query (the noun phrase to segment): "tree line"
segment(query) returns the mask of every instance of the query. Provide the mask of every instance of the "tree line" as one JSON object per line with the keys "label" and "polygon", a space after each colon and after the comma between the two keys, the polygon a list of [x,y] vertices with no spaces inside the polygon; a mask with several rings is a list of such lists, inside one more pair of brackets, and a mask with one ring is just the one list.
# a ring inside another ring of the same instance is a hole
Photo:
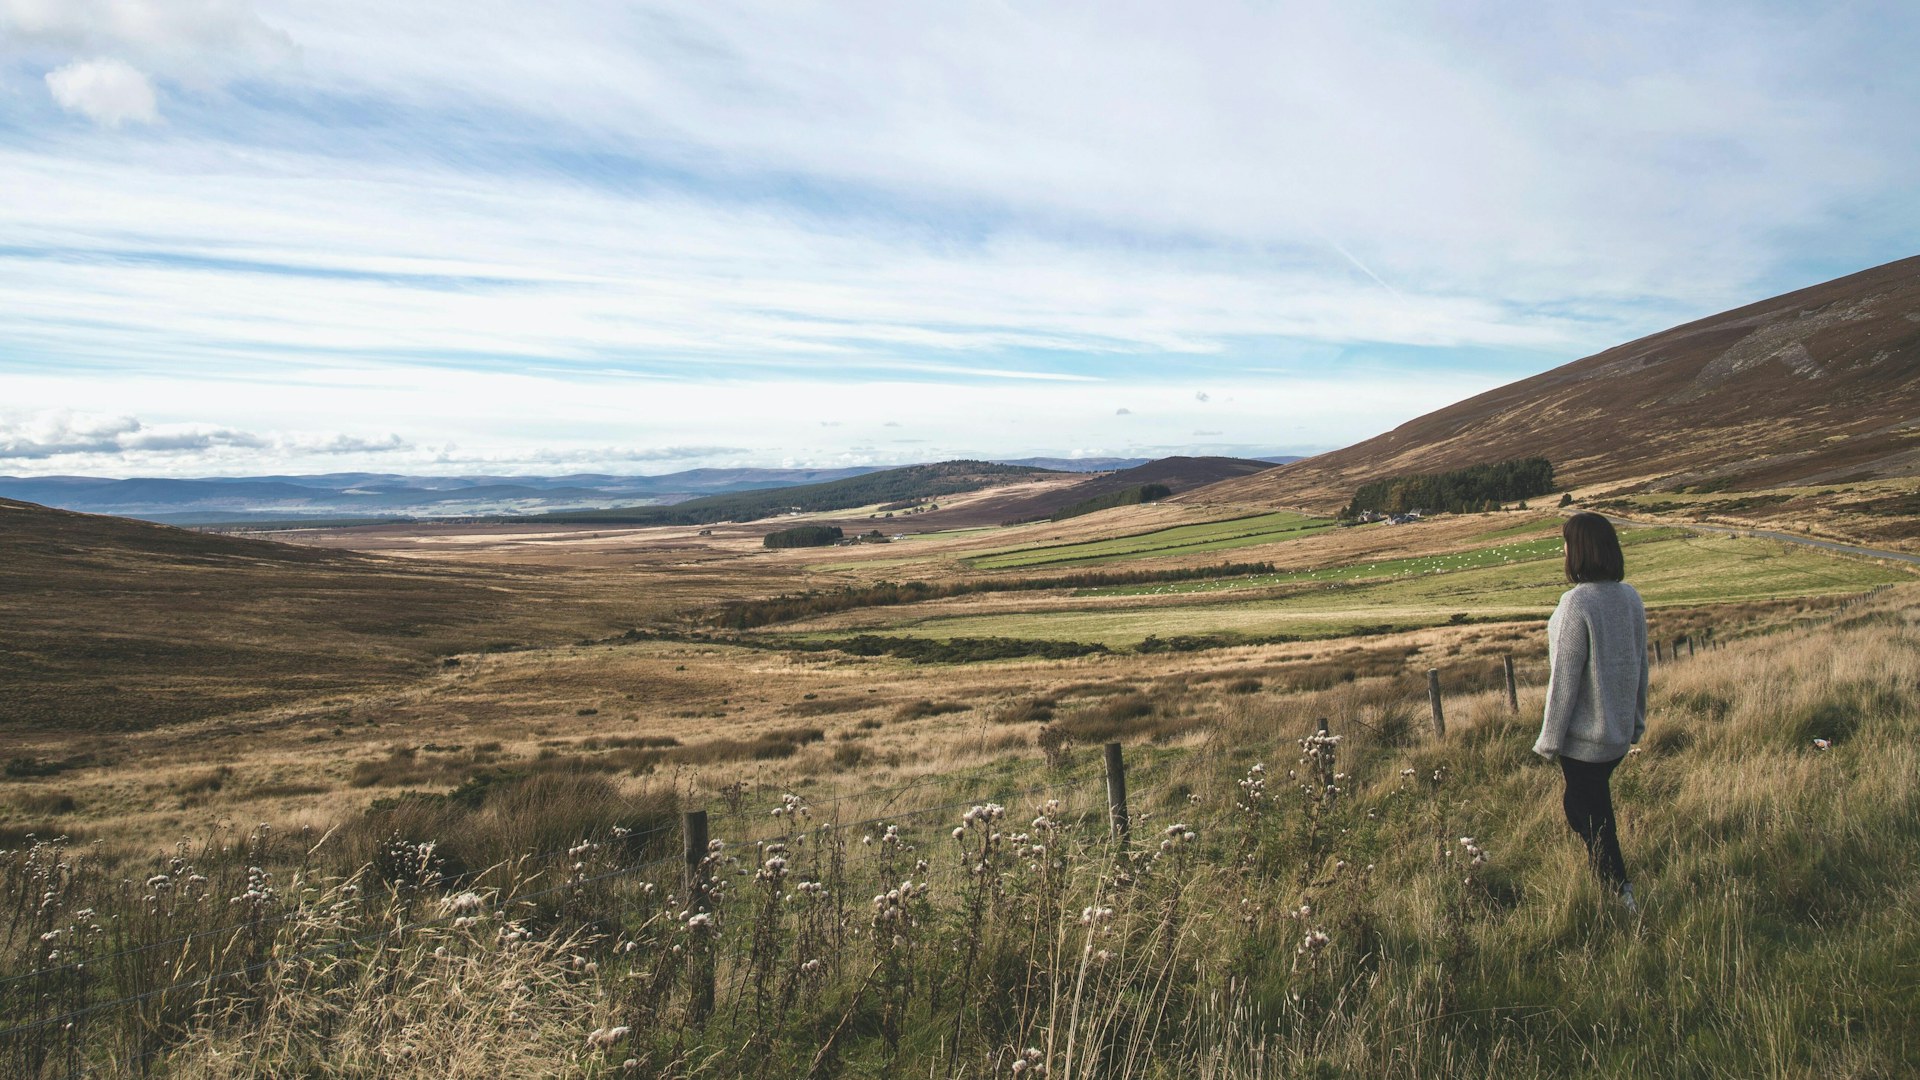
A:
{"label": "tree line", "polygon": [[830,546],[844,538],[843,530],[837,526],[806,525],[770,532],[763,539],[764,547],[771,549]]}
{"label": "tree line", "polygon": [[1546,457],[1531,457],[1475,465],[1453,471],[1395,476],[1369,482],[1361,486],[1340,516],[1351,519],[1369,511],[1394,514],[1417,510],[1457,513],[1496,509],[1501,503],[1550,493],[1554,487],[1554,468]]}

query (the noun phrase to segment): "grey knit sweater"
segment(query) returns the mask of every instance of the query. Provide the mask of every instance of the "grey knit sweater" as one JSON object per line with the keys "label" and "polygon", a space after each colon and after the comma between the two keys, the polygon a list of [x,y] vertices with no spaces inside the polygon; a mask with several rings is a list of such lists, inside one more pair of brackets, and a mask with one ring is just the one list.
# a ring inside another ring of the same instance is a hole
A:
{"label": "grey knit sweater", "polygon": [[1563,594],[1548,624],[1550,674],[1543,727],[1533,750],[1550,760],[1559,755],[1593,763],[1621,758],[1644,733],[1648,682],[1646,617],[1642,600],[1631,586],[1618,582],[1579,583]]}

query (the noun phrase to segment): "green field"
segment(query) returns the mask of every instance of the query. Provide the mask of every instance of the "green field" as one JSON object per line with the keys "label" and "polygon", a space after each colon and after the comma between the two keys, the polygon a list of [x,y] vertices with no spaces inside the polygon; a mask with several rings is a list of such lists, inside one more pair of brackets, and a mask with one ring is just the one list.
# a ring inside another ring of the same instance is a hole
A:
{"label": "green field", "polygon": [[1481,542],[1510,539],[1521,536],[1534,535],[1559,537],[1563,519],[1556,517],[1545,519],[1530,517],[1518,524],[1502,526],[1477,534],[1471,538],[1471,542]]}
{"label": "green field", "polygon": [[[1328,571],[1270,576],[1304,588],[1290,595],[1234,601],[1226,598],[972,616],[940,616],[887,628],[888,633],[938,638],[977,637],[1047,638],[1129,647],[1150,636],[1214,634],[1252,638],[1283,634],[1310,637],[1335,636],[1363,627],[1441,625],[1458,615],[1484,619],[1545,617],[1565,589],[1556,539],[1427,558],[1363,564]],[[1831,555],[1770,540],[1647,530],[1627,534],[1629,578],[1651,606],[1689,606],[1760,599],[1847,593],[1914,579],[1913,570]],[[1105,594],[1146,596],[1166,592],[1204,592],[1222,583],[1200,582],[1100,591]]]}
{"label": "green field", "polygon": [[1011,549],[988,553],[968,560],[972,568],[991,570],[1075,564],[1090,565],[1138,558],[1177,556],[1221,551],[1299,539],[1335,526],[1333,521],[1290,512],[1279,512],[1243,518],[1170,527],[1149,532],[1087,542]]}
{"label": "green field", "polygon": [[950,539],[998,531],[1005,526],[987,525],[985,526],[972,526],[947,529],[930,532],[909,533],[896,542]]}
{"label": "green field", "polygon": [[[1113,586],[1080,590],[1076,596],[1121,596],[1220,592],[1305,582],[1339,582],[1416,576],[1490,567],[1498,567],[1546,559],[1561,559],[1563,544],[1557,536],[1525,542],[1439,555],[1406,558],[1236,578],[1151,585]],[[1631,532],[1622,537],[1623,546],[1649,543],[1689,535],[1682,529],[1650,529]]]}

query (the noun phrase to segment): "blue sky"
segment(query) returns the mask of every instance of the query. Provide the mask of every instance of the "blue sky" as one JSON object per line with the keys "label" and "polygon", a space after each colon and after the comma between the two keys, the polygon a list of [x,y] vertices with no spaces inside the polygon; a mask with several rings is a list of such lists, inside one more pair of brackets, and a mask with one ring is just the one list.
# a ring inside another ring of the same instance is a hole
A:
{"label": "blue sky", "polygon": [[1679,322],[1920,251],[1920,16],[1911,4],[1783,5],[726,3],[188,0],[0,0],[0,472],[189,475],[368,469],[417,472],[662,471],[707,465],[884,464],[966,455],[1310,452],[1346,444],[1471,394]]}

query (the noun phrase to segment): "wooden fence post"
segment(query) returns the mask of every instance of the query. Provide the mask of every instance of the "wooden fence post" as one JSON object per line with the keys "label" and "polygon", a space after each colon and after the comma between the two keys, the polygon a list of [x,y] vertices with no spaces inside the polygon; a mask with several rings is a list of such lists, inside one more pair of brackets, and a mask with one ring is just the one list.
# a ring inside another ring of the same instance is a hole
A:
{"label": "wooden fence post", "polygon": [[1503,657],[1503,664],[1506,690],[1510,711],[1518,713],[1516,672],[1512,655],[1508,654]]}
{"label": "wooden fence post", "polygon": [[[707,811],[691,810],[683,814],[683,852],[685,864],[685,891],[689,913],[709,913],[711,890],[706,871],[709,842]],[[715,967],[713,951],[710,945],[697,953],[690,976],[691,999],[689,1006],[690,1019],[702,1023],[712,1014],[715,991]]]}
{"label": "wooden fence post", "polygon": [[1429,697],[1434,731],[1437,738],[1445,738],[1445,724],[1438,669],[1429,669],[1427,676]]}
{"label": "wooden fence post", "polygon": [[1691,635],[1683,639],[1686,642],[1688,657],[1692,658],[1696,655],[1695,644],[1695,640]]}
{"label": "wooden fence post", "polygon": [[1662,648],[1662,643],[1657,639],[1653,642],[1656,662],[1665,662],[1665,657]]}
{"label": "wooden fence post", "polygon": [[1129,842],[1130,831],[1125,774],[1125,766],[1121,743],[1109,742],[1104,746],[1107,789],[1112,829],[1120,848],[1124,850]]}

